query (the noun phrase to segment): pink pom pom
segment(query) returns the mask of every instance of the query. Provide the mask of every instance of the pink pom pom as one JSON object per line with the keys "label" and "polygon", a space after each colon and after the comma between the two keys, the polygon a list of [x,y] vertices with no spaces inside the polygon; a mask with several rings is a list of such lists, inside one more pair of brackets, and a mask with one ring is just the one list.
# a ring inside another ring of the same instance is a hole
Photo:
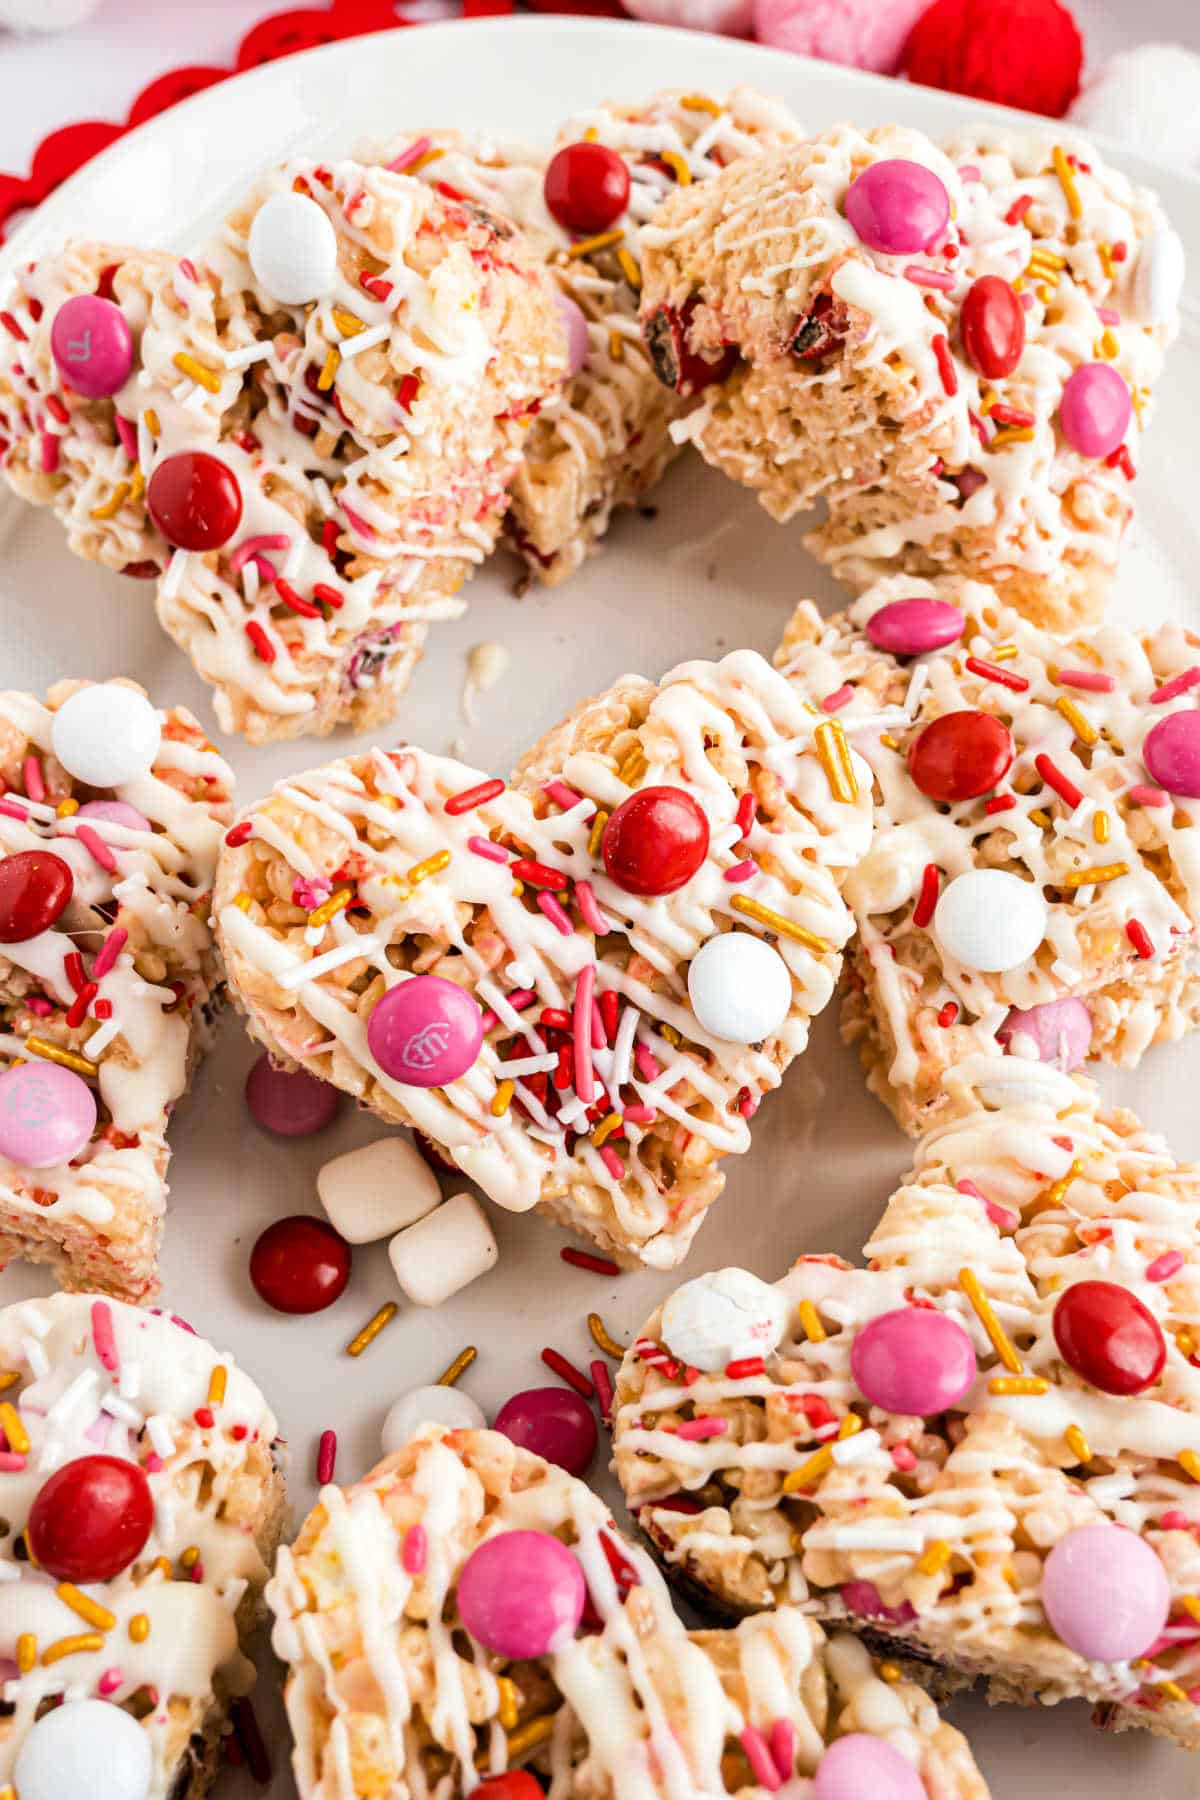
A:
{"label": "pink pom pom", "polygon": [[736,36],[748,35],[752,23],[754,0],[621,0],[625,10],[637,19],[647,22]]}
{"label": "pink pom pom", "polygon": [[929,0],[833,0],[754,0],[754,26],[756,38],[765,45],[880,73],[893,74],[899,66],[911,27],[926,9]]}

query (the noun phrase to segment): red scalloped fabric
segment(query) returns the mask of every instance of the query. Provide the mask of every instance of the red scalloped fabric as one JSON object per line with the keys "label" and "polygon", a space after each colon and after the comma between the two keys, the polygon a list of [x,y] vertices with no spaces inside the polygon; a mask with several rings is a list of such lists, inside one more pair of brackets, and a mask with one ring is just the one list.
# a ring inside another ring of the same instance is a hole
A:
{"label": "red scalloped fabric", "polygon": [[[413,26],[393,0],[331,0],[327,5],[293,9],[266,17],[242,39],[233,67],[193,65],[168,71],[149,84],[136,98],[124,122],[90,120],[62,127],[45,138],[35,152],[27,176],[0,172],[0,243],[7,223],[19,212],[37,206],[65,180],[116,139],[179,102],[235,74],[305,50],[370,33]],[[621,17],[623,12],[616,0],[529,0],[535,10]],[[477,18],[510,14],[517,10],[513,0],[463,0],[464,17]]]}

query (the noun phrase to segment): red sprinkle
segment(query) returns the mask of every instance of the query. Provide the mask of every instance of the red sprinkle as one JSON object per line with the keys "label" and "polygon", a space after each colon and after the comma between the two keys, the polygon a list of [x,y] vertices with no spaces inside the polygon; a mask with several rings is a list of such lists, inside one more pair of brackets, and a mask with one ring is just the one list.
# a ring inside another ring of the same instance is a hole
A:
{"label": "red sprinkle", "polygon": [[312,602],[304,599],[290,583],[280,577],[275,580],[274,590],[277,597],[293,612],[303,617],[316,618],[322,617],[319,606]]}
{"label": "red sprinkle", "polygon": [[93,967],[93,976],[98,982],[110,971],[115,964],[128,939],[128,931],[123,927],[114,927],[109,933],[102,944],[94,960]]}
{"label": "red sprinkle", "polygon": [[937,1022],[940,1028],[946,1029],[956,1022],[959,1010],[957,1002],[949,1000],[940,1010],[937,1015]]}
{"label": "red sprinkle", "polygon": [[913,914],[913,924],[918,927],[926,927],[932,919],[937,903],[940,889],[939,872],[935,864],[930,863],[924,868],[920,893]]}
{"label": "red sprinkle", "polygon": [[1085,796],[1056,765],[1047,753],[1040,753],[1035,758],[1035,767],[1045,783],[1067,804],[1073,808],[1077,807]]}
{"label": "red sprinkle", "polygon": [[91,980],[80,990],[65,1017],[65,1021],[69,1028],[78,1028],[85,1020],[91,1003],[98,993],[98,984]]}
{"label": "red sprinkle", "polygon": [[1127,481],[1133,481],[1136,477],[1136,469],[1134,465],[1127,445],[1121,444],[1104,459],[1107,466],[1119,468],[1121,472]]}
{"label": "red sprinkle", "polygon": [[[502,779],[493,778],[450,797],[444,802],[444,812],[450,816],[459,816],[497,797],[505,791],[506,784]],[[565,876],[561,885],[566,886]],[[513,866],[515,872],[517,866],[515,862]]]}
{"label": "red sprinkle", "polygon": [[194,1421],[203,1429],[212,1429],[215,1422],[213,1410],[206,1405],[196,1409],[193,1415]]}
{"label": "red sprinkle", "polygon": [[318,1484],[323,1486],[333,1481],[337,1450],[337,1434],[331,1429],[326,1429],[320,1434],[316,1470]]}
{"label": "red sprinkle", "polygon": [[224,841],[227,846],[236,848],[248,841],[253,832],[253,820],[244,820],[235,825],[227,832]]}
{"label": "red sprinkle", "polygon": [[264,662],[272,663],[276,660],[277,652],[262,626],[257,620],[249,620],[244,627],[245,633],[257,654]]}
{"label": "red sprinkle", "polygon": [[336,554],[338,547],[338,527],[334,519],[326,519],[322,526],[321,539],[323,551],[331,558]]}
{"label": "red sprinkle", "polygon": [[397,403],[402,411],[409,412],[419,392],[421,384],[420,377],[413,373],[408,373],[403,378],[397,391]]}
{"label": "red sprinkle", "polygon": [[1036,422],[1036,415],[1030,412],[1000,403],[996,403],[991,406],[988,415],[996,424],[1021,428],[1032,427]]}
{"label": "red sprinkle", "polygon": [[735,816],[735,821],[743,837],[747,836],[755,821],[756,815],[756,801],[753,793],[748,790],[740,797]]}
{"label": "red sprinkle", "polygon": [[1143,960],[1150,960],[1155,954],[1153,941],[1144,925],[1136,919],[1132,919],[1126,923],[1126,934],[1138,957]]}
{"label": "red sprinkle", "polygon": [[1020,223],[1034,203],[1034,196],[1030,194],[1022,194],[1013,204],[1005,215],[1005,222],[1010,226]]}
{"label": "red sprinkle", "polygon": [[993,796],[986,800],[984,809],[987,814],[994,814],[1011,809],[1016,805],[1016,798],[1014,794],[1008,793]]}
{"label": "red sprinkle", "polygon": [[591,1399],[595,1395],[592,1381],[557,1351],[547,1346],[540,1353],[542,1362],[585,1399]]}
{"label": "red sprinkle", "polygon": [[64,958],[64,970],[74,993],[78,994],[86,984],[87,979],[84,968],[82,956],[78,951],[71,951]]}
{"label": "red sprinkle", "polygon": [[724,1373],[726,1377],[732,1380],[737,1380],[765,1374],[765,1360],[761,1357],[749,1357],[732,1361],[726,1366]]}
{"label": "red sprinkle", "polygon": [[314,584],[313,591],[314,598],[334,611],[340,610],[344,604],[344,596],[327,583]]}
{"label": "red sprinkle", "polygon": [[563,1009],[553,1008],[543,1008],[540,1013],[538,1022],[541,1027],[551,1030],[567,1031],[571,1029],[571,1015]]}
{"label": "red sprinkle", "polygon": [[12,314],[8,311],[0,312],[0,322],[15,340],[22,343],[28,342],[27,335]]}
{"label": "red sprinkle", "polygon": [[1018,675],[998,665],[971,656],[965,659],[965,667],[972,672],[1016,692],[1025,692],[1030,686],[1028,679]]}
{"label": "red sprinkle", "polygon": [[944,334],[939,334],[933,338],[932,346],[944,390],[948,397],[952,397],[958,393],[958,380],[957,373],[950,350],[948,340]]}
{"label": "red sprinkle", "polygon": [[360,286],[373,298],[382,303],[387,301],[393,290],[393,284],[378,274],[372,274],[364,271],[359,278]]}
{"label": "red sprinkle", "polygon": [[569,880],[566,874],[529,858],[516,858],[511,865],[511,872],[514,877],[534,887],[560,892],[568,888]]}
{"label": "red sprinkle", "polygon": [[607,1365],[602,1359],[595,1359],[588,1364],[595,1387],[602,1420],[605,1425],[611,1428],[614,1393],[611,1376]]}

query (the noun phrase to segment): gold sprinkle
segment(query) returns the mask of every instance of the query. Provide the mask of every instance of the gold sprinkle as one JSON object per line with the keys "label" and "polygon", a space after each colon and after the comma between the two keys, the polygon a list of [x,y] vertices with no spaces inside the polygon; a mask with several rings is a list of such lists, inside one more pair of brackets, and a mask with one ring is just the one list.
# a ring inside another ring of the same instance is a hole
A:
{"label": "gold sprinkle", "polygon": [[1051,272],[1057,271],[1067,268],[1067,259],[1061,255],[1052,251],[1042,243],[1036,243],[1031,250],[1030,257],[1030,264]]}
{"label": "gold sprinkle", "polygon": [[12,1452],[23,1456],[27,1454],[30,1448],[30,1440],[19,1414],[11,1402],[0,1402],[0,1427],[3,1431]]}
{"label": "gold sprinkle", "polygon": [[253,903],[252,897],[248,891],[243,890],[234,896],[231,904],[244,913],[248,913]]}
{"label": "gold sprinkle", "polygon": [[862,1428],[862,1421],[858,1414],[849,1411],[842,1419],[838,1432],[838,1439],[843,1440],[858,1434]]}
{"label": "gold sprinkle", "polygon": [[889,1685],[895,1685],[903,1679],[903,1673],[901,1667],[896,1663],[890,1660],[879,1662],[877,1671],[880,1678]]}
{"label": "gold sprinkle", "polygon": [[16,1659],[19,1672],[23,1674],[29,1672],[35,1666],[37,1658],[37,1639],[35,1634],[26,1632],[19,1635],[17,1639],[16,1650]]}
{"label": "gold sprinkle", "polygon": [[1188,1476],[1195,1482],[1200,1483],[1200,1454],[1190,1449],[1185,1449],[1179,1453],[1177,1460]]}
{"label": "gold sprinkle", "polygon": [[667,149],[656,152],[658,160],[668,167],[674,175],[678,185],[683,186],[691,185],[693,179],[691,171],[685,159],[678,151]]}
{"label": "gold sprinkle", "polygon": [[406,165],[404,172],[407,175],[414,175],[418,172],[444,156],[445,152],[444,148],[438,147],[431,147],[412,162]]}
{"label": "gold sprinkle", "polygon": [[116,1623],[116,1616],[70,1582],[61,1582],[56,1589],[57,1596],[67,1607],[99,1631],[111,1631]]}
{"label": "gold sprinkle", "polygon": [[899,741],[892,733],[880,733],[880,741],[881,745],[894,751],[899,751],[900,747]]}
{"label": "gold sprinkle", "polygon": [[626,247],[620,247],[617,252],[617,261],[628,284],[635,292],[640,291],[642,284],[642,276],[640,268],[636,260]]}
{"label": "gold sprinkle", "polygon": [[1076,703],[1064,694],[1056,698],[1055,705],[1060,714],[1071,726],[1078,737],[1085,745],[1092,746],[1098,741],[1098,732]]}
{"label": "gold sprinkle", "polygon": [[1089,1442],[1080,1427],[1076,1425],[1071,1425],[1066,1429],[1065,1436],[1068,1447],[1079,1464],[1088,1464],[1092,1459],[1092,1454]]}
{"label": "gold sprinkle", "polygon": [[1098,256],[1106,279],[1111,283],[1115,277],[1115,269],[1111,254],[1111,246],[1105,242],[1099,242],[1096,247]]}
{"label": "gold sprinkle", "polygon": [[435,1385],[451,1387],[456,1383],[477,1358],[478,1353],[476,1346],[468,1345],[458,1354],[438,1378]]}
{"label": "gold sprinkle", "polygon": [[1061,145],[1054,145],[1052,152],[1052,161],[1054,170],[1067,201],[1070,217],[1074,220],[1081,219],[1083,211],[1082,202],[1071,166]]}
{"label": "gold sprinkle", "polygon": [[920,1573],[927,1576],[934,1576],[940,1574],[950,1560],[953,1553],[951,1544],[943,1539],[932,1541],[917,1562],[917,1568]]}
{"label": "gold sprinkle", "polygon": [[799,1321],[808,1341],[814,1343],[825,1341],[827,1334],[821,1321],[815,1304],[807,1299],[800,1302],[798,1308]]}
{"label": "gold sprinkle", "polygon": [[990,1301],[984,1293],[974,1271],[967,1266],[959,1270],[959,1284],[980,1321],[999,1359],[1012,1374],[1017,1375],[1023,1373],[1021,1360],[995,1313]]}
{"label": "gold sprinkle", "polygon": [[172,359],[174,366],[208,392],[214,394],[219,393],[221,385],[220,375],[212,368],[202,363],[186,352],[177,352]]}
{"label": "gold sprinkle", "polygon": [[227,1367],[222,1364],[216,1364],[213,1369],[210,1378],[207,1396],[207,1401],[210,1406],[219,1406],[223,1404],[226,1395],[227,1379]]}
{"label": "gold sprinkle", "polygon": [[1158,1684],[1159,1690],[1164,1697],[1174,1702],[1190,1704],[1189,1697],[1186,1691],[1177,1683],[1172,1680],[1168,1680]]}
{"label": "gold sprinkle", "polygon": [[576,259],[588,256],[621,243],[625,235],[624,228],[617,227],[579,240],[567,248],[565,254],[568,259]]}
{"label": "gold sprinkle", "polygon": [[440,872],[448,866],[451,860],[451,852],[444,848],[409,868],[406,878],[411,885],[417,885],[429,877]]}
{"label": "gold sprinkle", "polygon": [[691,93],[680,96],[679,103],[682,108],[686,110],[706,112],[714,117],[720,117],[723,111],[723,107],[707,95],[696,93]]}
{"label": "gold sprinkle", "polygon": [[327,392],[332,388],[341,359],[340,353],[335,346],[331,346],[326,354],[317,383],[318,391]]}
{"label": "gold sprinkle", "polygon": [[604,1143],[621,1124],[621,1116],[615,1109],[601,1120],[592,1134],[591,1139],[593,1146],[597,1148],[601,1147]]}
{"label": "gold sprinkle", "polygon": [[68,797],[58,803],[55,810],[57,817],[68,817],[79,811],[79,802],[72,797]]}
{"label": "gold sprinkle", "polygon": [[607,811],[598,810],[593,821],[589,837],[588,848],[589,856],[594,860],[599,854],[604,831],[610,815]]}
{"label": "gold sprinkle", "polygon": [[308,914],[306,922],[308,927],[322,927],[337,914],[344,910],[353,900],[353,890],[349,887],[342,887],[337,889],[321,904]]}
{"label": "gold sprinkle", "polygon": [[344,338],[356,336],[365,329],[365,322],[344,308],[334,306],[331,310],[331,316],[338,329]]}
{"label": "gold sprinkle", "polygon": [[664,1022],[660,1027],[660,1034],[674,1047],[679,1047],[682,1041],[682,1037],[677,1028]]}
{"label": "gold sprinkle", "polygon": [[981,394],[978,410],[981,416],[987,416],[996,402],[996,396],[992,388],[984,388]]}
{"label": "gold sprinkle", "polygon": [[588,1328],[594,1342],[603,1353],[619,1361],[624,1357],[626,1348],[612,1337],[599,1314],[592,1312],[587,1315]]}
{"label": "gold sprinkle", "polygon": [[609,357],[615,362],[620,363],[624,361],[624,350],[623,341],[619,332],[614,329],[609,331],[608,346]]}
{"label": "gold sprinkle", "polygon": [[1200,1597],[1193,1595],[1183,1595],[1180,1602],[1184,1609],[1194,1621],[1200,1622]]}
{"label": "gold sprinkle", "polygon": [[1014,443],[1023,443],[1032,441],[1035,435],[1033,427],[1009,427],[997,431],[988,441],[987,447],[990,452],[1002,449]]}
{"label": "gold sprinkle", "polygon": [[150,1566],[159,1572],[165,1580],[173,1579],[173,1570],[169,1559],[164,1555],[159,1555]]}
{"label": "gold sprinkle", "polygon": [[146,485],[144,472],[139,464],[135,464],[132,473],[128,498],[131,503],[136,504],[140,502],[144,494]]}
{"label": "gold sprinkle", "polygon": [[1129,865],[1125,861],[1108,865],[1101,865],[1083,869],[1070,871],[1054,878],[1054,885],[1070,890],[1095,884],[1102,884],[1123,877],[1129,873]]}
{"label": "gold sprinkle", "polygon": [[20,1375],[18,1371],[2,1371],[0,1375],[0,1392],[6,1391],[20,1382]]}
{"label": "gold sprinkle", "polygon": [[1044,808],[1034,808],[1029,815],[1030,819],[1042,829],[1049,829],[1053,823],[1051,817]]}
{"label": "gold sprinkle", "polygon": [[824,1444],[798,1467],[786,1476],[782,1484],[782,1491],[786,1496],[795,1493],[807,1487],[826,1473],[832,1465],[832,1450],[829,1444]]}
{"label": "gold sprinkle", "polygon": [[814,734],[814,744],[835,801],[852,805],[858,798],[859,790],[853,767],[849,745],[842,723],[834,718],[818,726]]}
{"label": "gold sprinkle", "polygon": [[69,1069],[86,1077],[94,1077],[98,1072],[98,1064],[83,1056],[63,1049],[49,1041],[35,1035],[31,1035],[24,1040],[25,1048],[35,1055]]}
{"label": "gold sprinkle", "polygon": [[1111,328],[1106,328],[1098,341],[1099,354],[1106,360],[1113,361],[1119,356],[1120,346]]}
{"label": "gold sprinkle", "polygon": [[588,142],[597,142],[599,135],[597,128],[593,126],[590,126],[583,132],[581,141]]}
{"label": "gold sprinkle", "polygon": [[518,880],[514,880],[511,892],[513,898],[521,898],[525,891],[524,884]]}
{"label": "gold sprinkle", "polygon": [[827,954],[834,947],[826,940],[768,908],[758,901],[746,895],[735,895],[730,902],[732,910],[746,917],[751,918],[779,934],[804,945],[818,955]]}
{"label": "gold sprinkle", "polygon": [[511,1079],[505,1079],[499,1085],[490,1103],[490,1112],[492,1116],[499,1118],[504,1116],[510,1107],[515,1089],[515,1082]]}
{"label": "gold sprinkle", "polygon": [[130,494],[130,483],[123,481],[116,486],[108,500],[90,511],[90,518],[97,521],[110,519],[120,511]]}
{"label": "gold sprinkle", "polygon": [[989,1391],[998,1395],[1020,1395],[1035,1396],[1047,1393],[1050,1384],[1043,1378],[1030,1376],[994,1377],[989,1383]]}
{"label": "gold sprinkle", "polygon": [[513,1680],[506,1676],[498,1676],[497,1681],[499,1696],[498,1720],[505,1732],[510,1732],[517,1726],[519,1718],[519,1708],[518,1691]]}
{"label": "gold sprinkle", "polygon": [[554,1731],[556,1714],[548,1713],[532,1719],[508,1736],[506,1748],[509,1762],[544,1742]]}
{"label": "gold sprinkle", "polygon": [[618,779],[626,786],[633,786],[645,774],[648,764],[640,746],[635,746],[626,756],[617,770]]}
{"label": "gold sprinkle", "polygon": [[182,1567],[187,1570],[194,1568],[200,1560],[200,1551],[198,1547],[193,1545],[185,1548],[180,1554],[179,1560]]}
{"label": "gold sprinkle", "polygon": [[1094,815],[1093,824],[1093,833],[1094,841],[1098,844],[1104,844],[1108,842],[1110,837],[1110,821],[1108,813],[1101,809]]}
{"label": "gold sprinkle", "polygon": [[132,1642],[139,1643],[145,1642],[150,1633],[150,1622],[148,1616],[144,1613],[137,1613],[131,1617],[128,1626],[128,1635]]}
{"label": "gold sprinkle", "polygon": [[1053,294],[1057,287],[1057,279],[1037,287],[1037,294],[1044,307],[1049,308],[1052,302]]}
{"label": "gold sprinkle", "polygon": [[361,1355],[393,1318],[398,1310],[397,1303],[390,1301],[382,1306],[352,1339],[347,1346],[347,1353],[354,1358]]}
{"label": "gold sprinkle", "polygon": [[1013,643],[996,646],[991,652],[991,660],[1000,663],[1006,662],[1015,658],[1019,653],[1019,646]]}
{"label": "gold sprinkle", "polygon": [[10,1785],[6,1785],[0,1789],[0,1800],[18,1800],[16,1789]]}
{"label": "gold sprinkle", "polygon": [[160,435],[161,431],[160,421],[155,410],[147,407],[143,415],[144,424],[151,437],[156,438]]}
{"label": "gold sprinkle", "polygon": [[65,1636],[48,1645],[41,1655],[42,1666],[46,1667],[75,1654],[90,1653],[102,1650],[105,1644],[105,1637],[99,1631]]}

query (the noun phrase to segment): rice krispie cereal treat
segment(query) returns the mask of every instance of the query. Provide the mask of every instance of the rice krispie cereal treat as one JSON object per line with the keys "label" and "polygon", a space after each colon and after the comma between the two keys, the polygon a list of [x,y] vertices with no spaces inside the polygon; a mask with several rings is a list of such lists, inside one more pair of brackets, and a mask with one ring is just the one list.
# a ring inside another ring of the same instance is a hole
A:
{"label": "rice krispie cereal treat", "polygon": [[68,1800],[99,1779],[105,1792],[161,1800],[201,1800],[218,1769],[231,1701],[246,1695],[255,1678],[244,1648],[262,1609],[262,1591],[283,1525],[284,1487],[272,1455],[278,1429],[262,1393],[244,1373],[179,1320],[90,1295],[60,1295],[10,1306],[0,1312],[0,1420],[7,1444],[0,1458],[0,1681],[0,1790],[24,1800]]}
{"label": "rice krispie cereal treat", "polygon": [[301,1800],[472,1793],[484,1800],[538,1800],[546,1780],[551,1800],[668,1800],[765,1795],[783,1788],[824,1800],[851,1793],[891,1794],[898,1800],[987,1800],[967,1745],[920,1689],[881,1670],[861,1644],[843,1633],[829,1640],[813,1622],[789,1607],[723,1632],[685,1632],[651,1559],[620,1536],[605,1505],[579,1481],[496,1433],[429,1426],[348,1490],[327,1486],[268,1587],[276,1651],[290,1666],[285,1698],[295,1741],[293,1768]]}
{"label": "rice krispie cereal treat", "polygon": [[832,1256],[803,1256],[775,1287],[738,1268],[704,1276],[674,1293],[634,1341],[617,1380],[615,1462],[630,1504],[670,1570],[729,1613],[797,1604],[823,1621],[852,1621],[873,1643],[932,1661],[944,1678],[987,1679],[991,1699],[1093,1701],[1104,1724],[1145,1728],[1200,1749],[1200,1605],[1200,1363],[1195,1336],[1200,1170],[1181,1163],[1128,1112],[1104,1110],[1094,1087],[1044,1065],[971,1058],[946,1078],[951,1116],[927,1138],[865,1249],[865,1270]]}
{"label": "rice krispie cereal treat", "polygon": [[859,929],[850,951],[842,1031],[858,1047],[870,1087],[916,1135],[937,1118],[944,1070],[965,1056],[1007,1048],[1076,1069],[1088,1056],[1134,1065],[1151,1044],[1177,1039],[1194,1024],[1200,1003],[1195,944],[1200,888],[1194,828],[1200,820],[1200,637],[1173,624],[1139,635],[1112,623],[1059,639],[1026,622],[982,584],[895,576],[876,584],[843,614],[823,622],[809,602],[797,609],[776,658],[843,728],[872,771],[877,809],[874,843],[845,886]]}
{"label": "rice krispie cereal treat", "polygon": [[871,810],[867,773],[839,729],[756,653],[739,650],[718,663],[683,663],[657,685],[629,675],[550,732],[522,761],[512,785],[414,747],[350,757],[282,782],[235,825],[219,868],[214,911],[232,990],[252,1029],[279,1061],[334,1082],[391,1122],[416,1126],[503,1207],[539,1210],[591,1238],[620,1261],[674,1267],[723,1185],[721,1158],[747,1150],[754,1111],[807,1041],[810,1020],[831,998],[852,921],[838,887],[870,840]]}
{"label": "rice krispie cereal treat", "polygon": [[689,357],[721,358],[727,376],[678,427],[714,465],[755,490],[772,516],[783,521],[823,498],[829,519],[808,541],[839,579],[856,589],[891,571],[983,578],[1034,622],[1065,630],[1099,615],[1128,521],[1148,400],[1176,325],[1184,256],[1154,197],[1043,130],[972,137],[943,151],[921,134],[894,127],[865,132],[844,125],[803,146],[775,151],[671,198],[643,235],[643,321],[653,363],[668,386],[688,392]]}
{"label": "rice krispie cereal treat", "polygon": [[17,1255],[50,1265],[63,1287],[95,1289],[140,1302],[157,1287],[156,1257],[166,1196],[167,1121],[207,1043],[222,984],[208,921],[219,840],[231,817],[232,772],[186,709],[157,710],[135,684],[63,681],[51,688],[45,702],[17,692],[0,693],[0,1265]]}
{"label": "rice krispie cereal treat", "polygon": [[512,490],[505,535],[536,578],[551,585],[569,576],[599,544],[615,510],[641,501],[677,453],[667,428],[687,407],[660,385],[649,365],[637,321],[642,228],[675,189],[706,180],[731,162],[801,138],[799,126],[782,104],[741,85],[721,101],[701,93],[666,90],[639,104],[600,106],[565,123],[552,150],[497,132],[469,139],[458,133],[410,135],[362,156],[414,173],[445,195],[464,198],[517,223],[546,260],[559,287],[570,340],[570,377],[560,397],[544,407],[533,424]]}

